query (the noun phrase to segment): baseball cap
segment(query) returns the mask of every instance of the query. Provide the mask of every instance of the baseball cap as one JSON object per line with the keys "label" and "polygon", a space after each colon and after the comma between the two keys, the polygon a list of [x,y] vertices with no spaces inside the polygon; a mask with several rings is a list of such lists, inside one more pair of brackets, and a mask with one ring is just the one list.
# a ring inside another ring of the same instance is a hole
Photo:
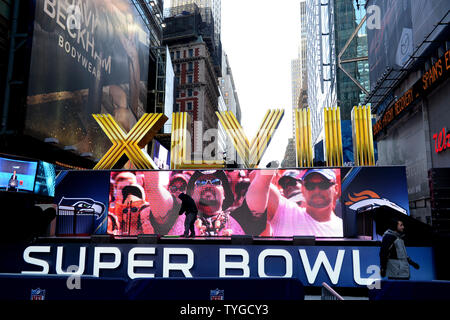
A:
{"label": "baseball cap", "polygon": [[289,178],[297,180],[301,178],[300,177],[301,172],[298,170],[286,170],[283,175],[279,180],[278,182],[280,186],[284,187],[285,183],[287,182]]}
{"label": "baseball cap", "polygon": [[303,181],[304,180],[310,175],[314,173],[320,174],[321,175],[329,181],[334,181],[336,180],[336,176],[334,171],[331,169],[310,169],[306,171],[303,177]]}
{"label": "baseball cap", "polygon": [[189,176],[188,178],[185,174],[181,173],[179,173],[172,175],[170,178],[170,184],[174,181],[178,179],[178,180],[182,180],[187,184],[189,181]]}
{"label": "baseball cap", "polygon": [[226,209],[232,205],[234,201],[234,197],[233,193],[229,184],[228,178],[223,170],[196,170],[189,180],[187,187],[187,194],[191,196],[193,192],[195,186],[195,182],[200,178],[205,175],[212,175],[221,180],[225,195],[225,198],[222,205],[222,210]]}

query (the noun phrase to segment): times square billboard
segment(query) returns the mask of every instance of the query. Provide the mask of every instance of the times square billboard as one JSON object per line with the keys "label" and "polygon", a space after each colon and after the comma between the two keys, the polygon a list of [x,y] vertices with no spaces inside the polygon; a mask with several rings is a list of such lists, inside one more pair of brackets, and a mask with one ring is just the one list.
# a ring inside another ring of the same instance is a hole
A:
{"label": "times square billboard", "polygon": [[[421,45],[425,38],[433,29],[446,15],[450,8],[450,2],[447,0],[435,0],[431,1],[427,0],[369,0],[367,4],[368,23],[367,26],[370,76],[371,90],[375,87],[377,81],[383,74],[388,66],[395,70],[400,70],[406,64],[416,48]],[[443,28],[443,26],[438,26],[436,31],[432,34],[428,41],[415,56],[419,56],[423,53],[429,44]],[[448,22],[448,18],[443,22]]]}
{"label": "times square billboard", "polygon": [[32,9],[34,20],[31,26],[33,30],[26,109],[25,133],[42,140],[55,137],[63,146],[74,146],[81,153],[90,153],[95,158],[100,158],[111,145],[93,118],[91,114],[110,113],[125,131],[129,131],[145,111],[147,104],[147,82],[149,74],[149,32],[134,6],[129,0],[32,0]]}

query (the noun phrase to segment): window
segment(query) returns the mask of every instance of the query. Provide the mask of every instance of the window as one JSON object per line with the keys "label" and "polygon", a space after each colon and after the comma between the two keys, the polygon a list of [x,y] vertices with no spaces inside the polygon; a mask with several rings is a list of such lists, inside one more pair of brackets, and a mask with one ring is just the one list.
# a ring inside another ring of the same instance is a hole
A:
{"label": "window", "polygon": [[180,51],[176,51],[176,58],[179,59],[180,59],[181,55],[180,57]]}
{"label": "window", "polygon": [[188,75],[188,83],[193,83],[193,76],[192,75]]}
{"label": "window", "polygon": [[180,111],[180,104],[178,103],[176,103],[175,111],[178,112]]}
{"label": "window", "polygon": [[179,73],[180,71],[180,64],[176,64],[176,72]]}
{"label": "window", "polygon": [[192,111],[193,109],[193,107],[192,102],[187,102],[187,111]]}
{"label": "window", "polygon": [[172,52],[170,53],[171,57],[172,62],[174,59],[174,52]]}
{"label": "window", "polygon": [[189,57],[193,57],[194,55],[194,50],[193,49],[189,49]]}
{"label": "window", "polygon": [[176,77],[176,84],[179,85],[180,85],[180,77]]}
{"label": "window", "polygon": [[192,89],[188,89],[188,97],[192,97],[193,95],[193,90]]}
{"label": "window", "polygon": [[189,62],[188,65],[188,71],[191,72],[193,71],[193,62]]}

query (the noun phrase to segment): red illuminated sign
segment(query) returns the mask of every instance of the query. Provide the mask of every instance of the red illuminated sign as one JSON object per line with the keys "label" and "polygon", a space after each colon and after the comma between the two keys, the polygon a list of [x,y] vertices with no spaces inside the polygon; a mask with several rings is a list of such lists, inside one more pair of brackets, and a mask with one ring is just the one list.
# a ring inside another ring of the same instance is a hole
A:
{"label": "red illuminated sign", "polygon": [[433,138],[435,145],[435,152],[438,153],[439,153],[447,149],[448,148],[450,148],[450,133],[448,133],[446,132],[446,128],[443,128],[439,133],[435,133],[433,136]]}

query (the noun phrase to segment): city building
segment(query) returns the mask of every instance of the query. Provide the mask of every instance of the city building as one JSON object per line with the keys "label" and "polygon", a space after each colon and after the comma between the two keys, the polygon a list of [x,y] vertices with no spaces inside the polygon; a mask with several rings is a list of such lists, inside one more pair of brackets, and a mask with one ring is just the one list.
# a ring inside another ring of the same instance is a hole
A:
{"label": "city building", "polygon": [[[182,13],[186,5],[195,4],[199,9],[202,16],[203,21],[207,23],[211,23],[210,17],[212,17],[214,26],[214,30],[215,42],[216,46],[220,46],[221,32],[221,0],[172,0],[171,7],[169,10],[171,16]],[[209,14],[211,11],[212,15]]]}
{"label": "city building", "polygon": [[367,53],[367,36],[365,24],[365,12],[364,1],[358,0],[329,0],[325,2],[317,0],[306,0],[307,12],[307,43],[308,105],[311,109],[312,115],[312,138],[315,145],[324,140],[323,129],[323,107],[340,107],[342,120],[349,124],[351,119],[351,111],[353,107],[363,103],[369,89],[369,73]]}
{"label": "city building", "polygon": [[[219,54],[214,42],[214,26],[204,21],[196,4],[190,4],[175,12],[181,11],[183,13],[165,17],[166,26],[164,30],[163,43],[169,47],[176,78],[176,103],[175,112],[188,112],[191,116],[191,127],[193,134],[191,138],[192,145],[192,152],[194,159],[202,159],[204,147],[211,145],[211,141],[203,141],[203,135],[208,129],[218,129],[218,120],[215,113],[218,109],[218,99],[220,95],[218,85],[218,79],[221,74],[221,58],[218,63],[213,57]],[[210,16],[208,21],[212,21],[212,12],[208,11]],[[217,140],[212,143],[217,144]]]}
{"label": "city building", "polygon": [[281,163],[281,167],[284,168],[292,168],[297,167],[296,150],[296,146],[295,137],[293,138],[289,138],[284,157]]}
{"label": "city building", "polygon": [[199,12],[205,25],[212,30],[212,34],[210,30],[202,32],[205,42],[211,42],[211,49],[210,53],[213,61],[214,66],[216,69],[216,73],[220,75],[221,71],[221,53],[222,49],[221,36],[221,0],[172,0],[170,7],[165,9],[164,16],[167,17],[172,17],[194,12]]}
{"label": "city building", "polygon": [[[239,123],[241,123],[241,109],[240,105],[237,91],[234,80],[232,71],[227,54],[222,50],[222,75],[219,79],[219,89],[221,93],[220,101],[223,101],[224,107],[222,111],[228,111],[232,112],[235,116]],[[219,148],[222,152],[226,152],[226,157],[227,163],[231,164],[235,162],[239,164],[240,163],[237,152],[229,136],[225,135],[224,145]],[[220,130],[225,130],[220,123],[219,123]],[[220,108],[220,102],[219,104],[219,110]]]}
{"label": "city building", "polygon": [[450,65],[450,12],[450,3],[446,1],[423,1],[405,2],[379,1],[368,1],[367,7],[377,3],[380,9],[380,25],[368,29],[368,35],[371,90],[364,103],[370,103],[377,119],[374,129],[374,136],[378,146],[378,165],[397,165],[406,166],[410,210],[413,217],[432,225],[438,233],[450,233],[450,207],[448,189],[450,185],[450,158],[449,141],[450,115],[448,108],[450,85],[449,75]]}
{"label": "city building", "polygon": [[290,139],[286,149],[286,155],[283,163],[292,167],[296,165],[295,140],[295,121],[294,110],[300,108],[304,108],[308,107],[308,91],[307,68],[307,23],[306,0],[302,0],[300,3],[300,32],[298,54],[298,58],[291,60],[291,78],[292,100],[292,135],[294,138]]}

